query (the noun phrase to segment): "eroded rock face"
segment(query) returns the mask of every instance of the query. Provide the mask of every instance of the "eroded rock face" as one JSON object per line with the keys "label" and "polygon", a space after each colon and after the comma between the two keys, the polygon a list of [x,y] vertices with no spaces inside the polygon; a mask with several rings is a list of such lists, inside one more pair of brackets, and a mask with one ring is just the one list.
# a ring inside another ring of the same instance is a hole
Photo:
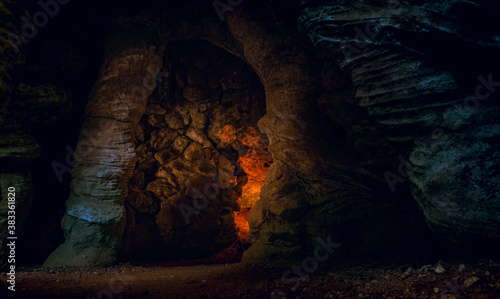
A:
{"label": "eroded rock face", "polygon": [[[129,191],[125,203],[129,212],[124,243],[125,253],[134,258],[172,257],[172,255],[191,256],[210,255],[233,244],[240,229],[235,225],[235,218],[241,207],[242,186],[246,183],[246,174],[240,167],[237,158],[252,149],[252,145],[222,138],[223,129],[229,126],[235,130],[241,129],[244,133],[257,126],[257,120],[263,116],[265,109],[264,92],[257,76],[239,59],[205,42],[184,42],[170,45],[167,49],[164,65],[168,66],[168,76],[162,79],[148,101],[146,111],[136,128],[136,149],[137,161],[133,175],[128,185]],[[207,58],[208,54],[212,55],[212,61]]]}
{"label": "eroded rock face", "polygon": [[444,1],[437,3],[417,3],[413,1],[395,1],[380,5],[355,1],[348,4],[325,4],[313,6],[304,5],[298,24],[301,31],[309,36],[316,48],[333,54],[329,59],[335,61],[345,70],[352,81],[352,87],[347,85],[341,93],[333,91],[324,94],[320,101],[323,111],[347,130],[352,144],[363,157],[363,164],[374,178],[382,183],[384,178],[390,189],[404,188],[409,174],[412,194],[423,212],[430,227],[445,238],[459,243],[473,245],[475,241],[498,236],[499,221],[497,188],[498,174],[489,166],[498,164],[498,148],[494,138],[499,132],[493,120],[499,118],[496,109],[491,109],[494,87],[481,86],[499,65],[492,65],[492,54],[500,48],[497,30],[492,30],[490,24],[498,7],[485,3],[474,3],[466,1]]}
{"label": "eroded rock face", "polygon": [[65,232],[65,242],[54,251],[43,264],[47,267],[54,267],[66,265],[85,266],[110,264],[116,261],[121,244],[125,221],[125,209],[122,203],[127,194],[126,183],[130,180],[135,163],[134,140],[134,129],[145,110],[147,98],[154,88],[157,74],[161,61],[162,48],[155,46],[146,30],[138,34],[127,34],[129,43],[123,43],[119,39],[108,44],[108,54],[86,110],[87,117],[82,129],[75,153],[70,196],[66,204],[66,212],[62,221],[62,227]]}
{"label": "eroded rock face", "polygon": [[[435,127],[445,123],[445,110],[466,96],[465,87],[449,60],[440,65],[434,62],[446,56],[444,50],[434,51],[425,45],[428,37],[439,45],[444,45],[442,38],[448,36],[459,46],[462,32],[450,15],[454,9],[463,10],[462,4],[413,4],[408,2],[385,6],[359,1],[347,4],[310,4],[303,2],[299,5],[298,28],[314,44],[311,49],[302,46],[300,38],[289,31],[283,23],[273,24],[273,20],[280,20],[279,11],[273,10],[274,18],[255,18],[242,7],[227,15],[224,24],[214,23],[201,8],[186,7],[199,22],[163,22],[165,40],[180,38],[206,38],[244,59],[260,78],[266,93],[266,113],[259,121],[259,129],[268,136],[273,163],[266,175],[265,184],[249,218],[251,248],[244,254],[247,261],[302,254],[314,248],[319,236],[343,244],[340,253],[390,253],[402,248],[413,248],[420,242],[422,228],[416,219],[417,211],[392,205],[383,199],[391,195],[385,187],[385,171],[398,168],[398,155],[408,156],[415,150],[414,135],[428,137]],[[203,54],[213,58],[207,62],[199,58],[179,69],[174,60],[165,59],[165,69],[173,74],[157,88],[157,98],[172,99],[166,105],[151,98],[144,115],[135,127],[138,160],[129,187],[131,192],[127,198],[128,228],[125,247],[131,252],[154,248],[157,253],[167,248],[194,249],[210,243],[209,249],[228,243],[234,234],[231,228],[233,208],[225,198],[238,197],[240,190],[229,183],[233,178],[220,159],[222,145],[216,136],[226,124],[241,118],[240,125],[256,122],[244,119],[245,111],[230,110],[236,99],[251,99],[243,87],[247,79],[242,62],[219,59],[211,51],[203,48]],[[221,194],[198,215],[199,222],[186,224],[186,220],[175,210],[198,196],[190,191],[209,185],[221,173],[225,173]],[[121,120],[131,117],[138,119],[141,111],[131,113],[103,102],[88,109],[100,117],[108,110],[116,112]],[[495,39],[485,38],[479,42],[493,48]],[[143,246],[140,241],[147,241],[156,246]],[[182,24],[181,29],[171,27],[173,23]],[[401,242],[408,235],[415,236]],[[426,202],[419,198],[421,206]]]}
{"label": "eroded rock face", "polygon": [[9,209],[7,204],[9,187],[15,188],[15,237],[23,232],[33,199],[33,190],[31,172],[32,163],[41,156],[41,148],[33,132],[33,128],[54,122],[59,114],[71,107],[71,97],[70,93],[50,83],[30,75],[26,72],[24,44],[15,38],[21,35],[22,26],[20,18],[30,16],[23,7],[14,1],[5,1],[0,4],[0,25],[2,32],[0,42],[0,180],[0,225],[3,236],[0,240],[0,270],[8,269],[7,257],[9,256],[9,249],[5,238],[8,232],[8,214]]}
{"label": "eroded rock face", "polygon": [[475,244],[488,244],[500,238],[500,180],[498,169],[500,158],[499,140],[500,128],[496,121],[500,112],[498,108],[489,108],[481,107],[476,110],[464,109],[465,116],[458,111],[451,111],[454,115],[450,117],[456,129],[462,127],[463,132],[444,132],[437,138],[416,148],[410,158],[414,168],[408,170],[412,184],[412,194],[420,206],[431,228],[443,236],[457,243],[470,245]]}
{"label": "eroded rock face", "polygon": [[19,15],[27,15],[27,12],[16,3],[12,1],[2,3],[0,13],[1,21],[1,25],[4,30],[3,37],[0,42],[0,51],[2,58],[0,61],[0,97],[2,100],[0,103],[0,125],[4,125],[5,119],[11,99],[11,95],[13,88],[13,81],[12,75],[14,67],[17,63],[21,64],[24,60],[22,53],[23,46],[20,41],[18,47],[13,47],[13,44],[5,33],[20,34],[20,28]]}
{"label": "eroded rock face", "polygon": [[[382,2],[360,0],[347,2],[301,1],[245,2],[219,20],[210,2],[178,4],[174,13],[166,8],[133,19],[120,18],[107,43],[106,58],[86,111],[87,115],[76,154],[71,192],[63,222],[67,241],[47,260],[46,265],[100,265],[114,262],[121,247],[130,255],[153,255],[176,251],[217,251],[235,240],[234,217],[245,178],[235,173],[233,160],[244,155],[245,148],[224,143],[218,133],[230,123],[237,129],[256,125],[269,139],[269,151],[274,157],[259,198],[249,217],[251,248],[244,254],[247,261],[304,254],[314,249],[318,237],[342,244],[338,252],[360,254],[387,253],[417,248],[422,228],[416,218],[420,212],[390,202],[410,190],[431,227],[445,238],[461,243],[498,238],[498,172],[496,111],[491,104],[498,86],[493,83],[479,91],[481,97],[488,92],[492,98],[482,100],[470,118],[455,118],[449,110],[475,92],[479,74],[496,82],[498,34],[495,23],[499,8],[486,2],[456,1],[404,1]],[[7,107],[12,107],[12,116],[28,116],[19,123],[1,129],[0,160],[25,167],[38,155],[39,147],[23,124],[35,124],[51,118],[50,111],[67,109],[69,97],[53,85],[26,84],[11,88],[9,74],[13,64],[0,65],[0,97],[10,99],[13,93],[24,101],[0,103],[2,120]],[[183,48],[182,56],[174,51],[163,57],[162,45],[184,39],[205,39],[235,55],[230,55],[215,47],[197,43]],[[197,191],[212,189],[214,180],[219,190],[205,206]],[[265,116],[261,91],[251,87],[254,71],[265,89]],[[406,173],[399,156],[412,163],[413,172]],[[179,207],[184,204],[186,214],[193,213],[188,224]],[[3,9],[1,15],[12,20],[13,13]],[[445,135],[435,136],[435,128],[443,128]],[[34,113],[17,113],[30,106]],[[431,138],[424,151],[420,143]],[[290,15],[286,5],[294,9],[297,15]],[[153,8],[163,8],[159,1]]]}

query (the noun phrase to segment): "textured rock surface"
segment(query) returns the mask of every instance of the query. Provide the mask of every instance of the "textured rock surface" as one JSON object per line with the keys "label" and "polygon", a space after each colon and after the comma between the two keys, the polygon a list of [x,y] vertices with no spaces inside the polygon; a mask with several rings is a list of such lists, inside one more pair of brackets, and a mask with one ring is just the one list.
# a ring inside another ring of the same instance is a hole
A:
{"label": "textured rock surface", "polygon": [[28,125],[35,123],[40,124],[52,122],[54,121],[59,113],[69,110],[71,107],[71,100],[70,95],[63,90],[51,84],[32,84],[20,83],[16,88],[13,93],[14,100],[10,109],[13,112],[9,114],[9,118],[15,119],[23,124]]}
{"label": "textured rock surface", "polygon": [[40,146],[36,142],[35,138],[25,130],[18,128],[1,132],[0,133],[0,160],[4,169],[9,163],[11,166],[22,163],[25,163],[34,159],[40,155]]}
{"label": "textured rock surface", "polygon": [[[23,18],[31,18],[24,6],[14,1],[1,1],[0,6],[0,145],[0,179],[2,199],[7,195],[7,188],[11,186],[16,188],[18,206],[16,208],[16,237],[25,225],[30,210],[33,194],[31,175],[32,165],[41,154],[41,148],[33,131],[43,125],[53,123],[59,114],[71,108],[71,97],[70,93],[47,81],[46,74],[39,76],[38,70],[42,69],[37,65],[26,66],[26,45],[29,40],[21,41],[23,34]],[[4,269],[6,257],[8,253],[2,242],[0,252],[1,268]],[[7,218],[6,202],[2,201],[0,212],[2,226]],[[7,232],[6,226],[2,228],[2,234]],[[31,68],[31,72],[27,70]]]}
{"label": "textured rock surface", "polygon": [[458,243],[467,244],[487,244],[500,239],[500,181],[498,166],[500,162],[500,153],[499,142],[500,128],[496,121],[500,112],[498,108],[481,109],[473,111],[464,107],[466,117],[457,113],[452,121],[457,126],[466,126],[464,132],[443,134],[431,142],[416,148],[410,157],[410,161],[414,166],[410,173],[410,179],[412,183],[412,193],[415,199],[419,204],[431,228],[440,234]]}
{"label": "textured rock surface", "polygon": [[0,22],[1,26],[0,35],[0,54],[2,58],[0,62],[0,125],[4,124],[5,117],[7,114],[7,109],[11,99],[11,95],[13,88],[13,69],[16,64],[20,64],[24,62],[24,58],[22,50],[23,47],[19,41],[19,47],[13,47],[12,41],[14,36],[19,36],[21,27],[19,16],[28,16],[27,12],[23,9],[14,1],[3,1],[0,5]]}
{"label": "textured rock surface", "polygon": [[[494,120],[498,118],[497,112],[488,109],[494,102],[473,100],[483,94],[493,93],[495,88],[478,87],[478,76],[486,76],[498,68],[498,64],[492,65],[493,53],[499,49],[498,32],[490,26],[499,7],[485,1],[444,1],[437,3],[418,3],[414,1],[394,1],[385,5],[354,1],[348,4],[305,5],[299,18],[299,27],[320,51],[333,54],[327,59],[336,62],[347,74],[352,83],[345,84],[342,92],[332,91],[325,94],[320,100],[323,110],[336,122],[346,128],[351,142],[363,158],[362,163],[377,181],[383,174],[391,190],[405,188],[407,161],[410,155],[416,171],[410,175],[412,193],[422,210],[430,227],[446,238],[457,242],[477,246],[475,240],[498,236],[499,227],[497,190],[498,174],[490,168],[498,162],[498,148],[493,138],[499,133]],[[456,116],[475,109],[483,112],[474,112],[474,121]],[[427,145],[422,149],[422,141]]]}
{"label": "textured rock surface", "polygon": [[[224,143],[218,133],[230,123],[237,129],[257,125],[268,138],[273,164],[266,173],[265,184],[249,218],[251,247],[246,253],[247,261],[304,254],[313,250],[319,237],[341,243],[338,254],[370,254],[419,251],[426,229],[418,218],[422,212],[430,228],[446,239],[469,245],[498,238],[498,151],[497,105],[499,32],[496,22],[500,7],[492,1],[330,1],[272,1],[243,2],[220,21],[211,2],[167,3],[163,1],[149,3],[142,14],[136,7],[130,10],[136,17],[117,17],[107,41],[105,59],[86,110],[86,116],[76,152],[71,190],[63,223],[67,240],[49,259],[45,265],[94,265],[114,262],[120,247],[132,256],[207,247],[213,252],[229,244],[235,237],[233,212],[239,208],[237,200],[247,180],[236,174],[228,161],[244,156],[246,148]],[[70,96],[52,84],[33,82],[14,82],[10,76],[15,61],[23,59],[10,55],[0,66],[1,88],[0,118],[8,121],[0,131],[1,167],[26,166],[38,155],[38,147],[27,126],[52,121],[53,112],[68,109]],[[199,195],[190,192],[210,185],[213,180],[221,181],[220,193],[188,226],[178,208],[182,204],[191,205]],[[169,51],[162,58],[162,46],[181,40],[205,40],[218,47],[196,42],[184,48],[181,55]],[[1,14],[8,30],[16,29],[12,1],[2,2]],[[249,85],[255,72],[265,91],[265,116],[261,106],[262,94]],[[78,68],[78,59],[70,60],[69,69]],[[476,108],[472,95],[483,97]],[[2,38],[0,52],[8,48]],[[412,205],[415,199],[421,211]]]}
{"label": "textured rock surface", "polygon": [[[235,218],[241,207],[242,185],[247,181],[247,176],[238,163],[238,156],[250,151],[254,145],[224,138],[222,134],[226,126],[246,132],[264,115],[265,109],[264,91],[257,76],[243,62],[205,42],[194,42],[172,43],[167,47],[164,65],[168,66],[168,76],[161,81],[149,99],[145,114],[137,127],[141,133],[136,142],[137,163],[132,177],[128,185],[129,191],[125,203],[129,212],[124,242],[124,248],[127,255],[134,258],[171,257],[175,255],[188,256],[210,255],[233,244],[237,239],[237,234],[240,229],[235,223]],[[213,60],[221,60],[221,64],[213,65]],[[212,61],[206,58],[208,52],[212,54]],[[231,83],[241,77],[239,85]]]}
{"label": "textured rock surface", "polygon": [[[30,169],[30,164],[41,155],[41,148],[32,132],[32,128],[41,124],[53,122],[60,110],[71,102],[67,93],[51,84],[30,82],[26,84],[27,79],[19,70],[25,62],[24,48],[20,41],[17,49],[12,43],[22,27],[19,23],[20,16],[30,16],[13,1],[3,1],[0,5],[1,24],[0,28],[0,51],[1,55],[0,66],[0,196],[0,222],[2,235],[7,233],[7,199],[8,187],[16,187],[16,237],[21,233],[29,214],[33,196],[33,190]],[[9,254],[6,241],[3,237],[0,241],[0,269],[5,270],[7,266],[7,258]]]}
{"label": "textured rock surface", "polygon": [[[389,253],[400,248],[411,248],[419,241],[421,228],[416,220],[416,211],[399,207],[383,198],[391,195],[384,187],[384,171],[398,167],[398,155],[409,156],[414,149],[414,136],[429,137],[435,127],[446,123],[444,115],[447,108],[464,100],[469,76],[459,77],[451,59],[439,61],[455,46],[473,48],[483,42],[485,52],[490,54],[496,40],[487,34],[472,42],[452,14],[466,10],[468,4],[459,1],[442,4],[393,3],[385,6],[356,1],[348,4],[301,3],[297,5],[299,30],[311,40],[314,50],[289,28],[290,23],[273,21],[284,19],[278,3],[272,3],[273,18],[255,18],[242,6],[226,16],[223,25],[206,15],[202,7],[181,6],[169,22],[161,22],[163,38],[167,41],[179,39],[207,39],[243,59],[259,77],[266,92],[266,114],[259,122],[259,129],[268,136],[273,163],[268,172],[261,196],[251,212],[249,240],[254,244],[245,254],[248,261],[302,253],[315,247],[317,237],[328,237],[342,245],[341,253]],[[161,239],[171,247],[194,248],[201,245],[189,238],[190,243],[169,244],[168,240],[178,240],[177,234],[192,235],[183,228],[179,214],[171,212],[189,195],[189,187],[202,187],[211,180],[219,165],[211,160],[219,155],[205,153],[215,145],[220,146],[214,137],[223,125],[205,127],[220,113],[215,110],[210,116],[193,107],[222,97],[221,114],[229,113],[225,105],[235,99],[223,90],[240,90],[246,79],[237,72],[245,66],[236,61],[227,62],[205,51],[214,60],[208,62],[200,60],[177,71],[171,78],[180,89],[176,90],[163,83],[157,88],[161,98],[186,98],[186,103],[164,108],[160,103],[150,103],[141,122],[134,127],[139,145],[136,149],[140,160],[135,168],[143,170],[133,174],[127,212],[135,218],[129,222],[131,240],[144,232],[152,240],[160,240],[155,225],[159,228]],[[141,118],[140,110],[133,114],[107,102],[102,102],[87,108],[96,117],[111,110],[118,119]],[[207,216],[217,214],[215,206],[208,205],[206,214],[199,214],[208,230],[222,229]],[[230,76],[218,83],[209,64]],[[464,66],[472,71],[480,71],[471,63]],[[414,234],[413,238],[401,242],[402,237]],[[255,3],[254,9],[268,9]],[[155,215],[140,219],[139,214]],[[450,43],[447,49],[435,49]],[[182,21],[187,14],[192,21]],[[166,69],[173,70],[173,66],[166,63]]]}
{"label": "textured rock surface", "polygon": [[[65,242],[53,252],[45,262],[43,266],[52,267],[67,265],[85,266],[110,264],[116,261],[121,243],[126,214],[123,201],[127,194],[126,184],[131,177],[135,161],[134,144],[134,129],[145,110],[147,98],[153,89],[158,67],[161,63],[161,48],[156,47],[150,42],[148,32],[143,30],[140,34],[128,34],[127,40],[111,39],[108,45],[107,58],[103,65],[86,110],[87,118],[83,126],[74,156],[75,166],[72,172],[73,177],[70,196],[66,204],[66,211],[62,223],[65,234]],[[122,30],[120,34],[127,34]]]}
{"label": "textured rock surface", "polygon": [[[366,170],[362,168],[356,152],[348,142],[345,132],[321,114],[317,102],[324,89],[321,78],[317,75],[321,72],[321,65],[311,53],[294,41],[286,38],[272,28],[253,21],[237,22],[245,15],[234,12],[227,17],[228,26],[237,40],[246,45],[245,57],[259,75],[266,89],[267,114],[259,122],[259,127],[270,138],[269,150],[273,155],[273,164],[266,174],[266,183],[261,191],[261,199],[254,207],[251,214],[249,239],[253,245],[245,253],[245,261],[252,261],[279,257],[286,258],[313,249],[318,237],[325,238],[330,235],[333,242],[344,244],[345,253],[357,250],[376,253],[395,247],[397,236],[412,231],[392,208],[382,206],[375,201],[371,190],[366,184]],[[388,233],[388,228],[397,225],[399,229]]]}

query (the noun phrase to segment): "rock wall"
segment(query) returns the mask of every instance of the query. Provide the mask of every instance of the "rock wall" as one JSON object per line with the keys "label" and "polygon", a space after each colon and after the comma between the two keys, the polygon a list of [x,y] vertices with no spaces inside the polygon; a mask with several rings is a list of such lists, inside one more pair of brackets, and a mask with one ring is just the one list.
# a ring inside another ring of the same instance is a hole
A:
{"label": "rock wall", "polygon": [[[242,60],[206,42],[169,42],[164,59],[164,67],[157,78],[157,87],[149,98],[146,110],[135,130],[137,160],[133,175],[128,184],[129,191],[125,203],[128,213],[124,245],[125,253],[131,258],[172,258],[176,256],[208,256],[235,243],[240,229],[234,221],[240,211],[243,187],[249,179],[239,163],[239,156],[250,155],[255,149],[254,145],[224,138],[226,128],[245,134],[258,126],[257,122],[265,113],[265,98],[263,88],[258,78]],[[238,240],[243,244],[247,240]]]}
{"label": "rock wall", "polygon": [[20,39],[22,26],[20,17],[29,17],[28,13],[15,1],[3,1],[0,5],[0,53],[1,57],[0,64],[0,231],[2,236],[0,240],[0,270],[8,269],[7,258],[10,249],[6,247],[7,242],[5,238],[8,234],[8,218],[9,214],[8,199],[9,187],[15,188],[15,236],[18,237],[22,232],[30,211],[33,195],[33,189],[31,175],[31,165],[41,154],[41,148],[33,132],[34,128],[54,122],[59,114],[71,106],[71,97],[70,93],[49,82],[40,79],[32,72],[27,71],[30,67],[25,65],[25,48]]}
{"label": "rock wall", "polygon": [[[490,168],[498,163],[498,128],[495,123],[498,116],[494,83],[498,65],[494,58],[499,49],[498,31],[490,26],[499,7],[488,1],[442,1],[438,3],[425,3],[414,1],[393,1],[383,5],[358,0],[347,4],[330,4],[325,2],[302,6],[298,26],[320,52],[332,54],[326,59],[334,62],[347,72],[350,83],[345,85],[343,94],[333,89],[319,100],[324,112],[347,129],[354,147],[363,157],[363,164],[374,178],[393,192],[407,187],[404,183],[410,181],[412,194],[424,215],[429,227],[448,240],[477,248],[478,244],[490,248],[486,239],[499,237],[500,222],[498,216],[499,202],[497,184],[498,174]],[[341,96],[350,95],[346,102]]]}
{"label": "rock wall", "polygon": [[[293,1],[245,2],[224,14],[222,23],[210,2],[169,3],[159,2],[132,12],[135,17],[118,16],[109,31],[104,62],[90,98],[75,157],[71,190],[63,223],[66,240],[48,259],[45,266],[110,264],[116,260],[121,247],[130,257],[145,252],[157,254],[187,250],[195,252],[207,245],[213,253],[236,239],[234,212],[240,208],[237,199],[243,191],[244,176],[236,174],[231,161],[243,157],[241,136],[218,138],[221,129],[243,133],[250,126],[266,135],[273,162],[265,176],[265,183],[249,217],[251,248],[245,252],[245,261],[259,261],[280,257],[299,256],[315,248],[319,236],[343,245],[335,252],[349,255],[420,251],[427,231],[419,218],[422,214],[430,228],[441,237],[467,246],[499,239],[498,145],[497,106],[499,33],[495,21],[500,7],[489,1],[392,1],[385,3],[370,1]],[[0,108],[20,120],[0,128],[1,171],[12,176],[16,167],[28,183],[28,167],[41,151],[28,128],[52,117],[53,110],[66,107],[70,97],[53,85],[11,80],[12,64],[0,65],[2,97],[8,99]],[[220,182],[219,195],[197,215],[188,225],[178,207],[185,204],[188,208],[199,195],[189,193],[215,182]],[[205,40],[229,53],[198,43],[163,55],[163,46],[178,40]],[[252,87],[251,73],[258,77],[265,93],[265,115],[260,87]],[[10,1],[0,11],[7,21],[12,19]],[[160,71],[170,74],[160,83],[157,76]],[[34,106],[37,113],[20,112]],[[233,140],[228,146],[221,139]]]}
{"label": "rock wall", "polygon": [[[264,86],[266,97],[266,115],[259,120],[259,129],[269,137],[269,151],[273,156],[273,163],[266,175],[266,182],[249,218],[251,248],[245,252],[245,261],[299,255],[315,246],[317,238],[329,236],[343,245],[339,253],[389,253],[406,248],[417,248],[423,237],[417,211],[382,199],[391,196],[385,187],[386,181],[394,188],[395,180],[386,170],[399,167],[398,154],[408,158],[414,149],[414,135],[428,137],[436,126],[443,124],[445,110],[464,98],[466,85],[449,63],[431,63],[445,55],[439,51],[430,54],[425,42],[459,40],[450,12],[464,8],[458,4],[436,5],[401,3],[379,6],[360,1],[347,5],[301,3],[296,5],[298,30],[309,39],[313,47],[298,34],[279,10],[280,2],[273,2],[270,16],[254,16],[250,11],[267,8],[263,4],[243,5],[225,15],[224,24],[216,23],[202,7],[180,6],[169,22],[159,22],[164,39],[168,41],[179,39],[206,39],[243,59],[255,72]],[[164,243],[175,240],[178,232],[191,235],[170,212],[183,201],[163,192],[169,188],[155,187],[161,177],[163,185],[177,186],[177,176],[182,177],[182,171],[171,177],[179,168],[191,171],[199,167],[183,160],[171,162],[168,146],[188,149],[188,142],[207,148],[213,137],[199,132],[205,120],[193,120],[188,130],[182,131],[189,123],[178,108],[166,107],[164,111],[179,110],[166,117],[158,112],[149,114],[136,131],[146,133],[142,146],[136,148],[152,164],[161,165],[155,175],[156,180],[149,182],[139,172],[133,181],[138,183],[129,201],[136,220],[139,207],[134,203],[152,199],[144,194],[143,188],[159,197],[151,210],[143,209],[141,213],[152,214],[158,213],[156,217],[148,216],[143,221],[154,225],[135,231],[134,222],[130,222],[131,236],[158,227]],[[217,92],[210,88],[210,77],[202,73],[203,64],[176,73],[176,81],[188,103],[210,98]],[[198,173],[206,177],[194,181],[185,179],[182,187],[203,184],[214,178],[198,169]],[[421,208],[426,201],[419,197],[418,184],[412,184],[412,190]],[[199,244],[176,243],[175,248],[196,248]],[[197,163],[206,160],[219,167],[205,152]],[[213,209],[202,216],[209,218],[217,213]],[[396,182],[405,181],[409,174],[402,172],[403,177]],[[417,174],[411,174],[410,181],[416,182]],[[190,21],[182,22],[185,15],[190,15]],[[428,212],[424,212],[433,228]]]}
{"label": "rock wall", "polygon": [[131,25],[129,21],[115,23],[116,34],[111,34],[107,43],[106,58],[86,109],[86,120],[82,127],[80,137],[75,151],[70,196],[66,203],[66,212],[62,220],[62,227],[65,232],[65,242],[54,251],[43,264],[47,267],[54,267],[66,265],[84,266],[110,264],[116,261],[121,244],[125,221],[125,210],[123,202],[127,195],[126,186],[132,175],[135,164],[134,130],[146,108],[147,98],[155,86],[156,74],[161,64],[163,48],[155,42],[156,34],[140,24]]}

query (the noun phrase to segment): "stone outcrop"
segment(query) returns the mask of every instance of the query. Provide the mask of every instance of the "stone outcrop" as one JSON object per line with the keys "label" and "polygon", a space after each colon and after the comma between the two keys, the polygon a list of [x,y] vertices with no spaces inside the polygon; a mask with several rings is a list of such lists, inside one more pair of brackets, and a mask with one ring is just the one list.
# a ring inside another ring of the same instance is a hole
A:
{"label": "stone outcrop", "polygon": [[124,245],[125,253],[131,258],[143,258],[183,256],[208,256],[235,243],[240,228],[235,224],[235,218],[241,209],[242,188],[248,176],[241,168],[238,157],[251,150],[253,146],[224,138],[223,134],[226,127],[245,132],[254,127],[265,112],[265,102],[264,91],[258,78],[244,62],[208,43],[199,42],[179,42],[168,45],[166,50],[163,76],[158,76],[158,86],[149,98],[145,113],[136,128],[136,151],[137,160],[133,175],[128,184],[129,191],[125,203],[128,213]]}
{"label": "stone outcrop", "polygon": [[496,123],[499,113],[498,107],[482,107],[472,111],[466,108],[461,111],[451,111],[449,117],[455,128],[462,127],[461,131],[444,134],[430,142],[416,147],[409,159],[414,166],[409,170],[413,196],[420,206],[430,227],[442,236],[458,243],[470,246],[485,245],[487,250],[492,248],[487,245],[500,238],[500,179],[498,173],[500,129]]}
{"label": "stone outcrop", "polygon": [[8,268],[7,259],[9,251],[5,237],[8,233],[8,191],[9,187],[15,188],[15,237],[19,236],[23,231],[32,204],[33,190],[31,172],[32,163],[41,156],[41,148],[33,132],[33,128],[54,122],[59,114],[71,108],[71,93],[45,81],[31,78],[21,70],[25,68],[25,46],[18,38],[22,35],[21,17],[29,17],[28,13],[14,1],[3,1],[0,5],[0,21],[1,25],[0,38],[0,106],[0,229],[2,236],[0,240],[0,269],[4,270]]}
{"label": "stone outcrop", "polygon": [[[160,22],[164,40],[189,39],[206,39],[243,59],[259,77],[266,92],[266,115],[259,120],[259,129],[269,137],[269,151],[273,156],[273,164],[266,174],[265,184],[249,218],[251,248],[244,254],[247,261],[300,254],[314,247],[317,237],[328,237],[344,245],[339,252],[391,252],[400,248],[412,248],[419,240],[420,224],[401,216],[404,210],[415,218],[417,212],[381,202],[382,197],[391,196],[386,187],[387,170],[398,169],[398,154],[408,158],[415,149],[414,136],[429,137],[433,129],[444,123],[444,111],[467,95],[465,86],[450,64],[428,64],[429,59],[440,59],[444,54],[440,50],[430,54],[424,42],[438,42],[444,36],[455,42],[462,38],[450,15],[452,11],[465,9],[459,3],[419,5],[404,2],[383,6],[368,5],[360,1],[347,5],[297,3],[298,27],[303,36],[298,35],[276,3],[270,8],[274,19],[253,18],[244,5],[225,15],[225,23],[216,23],[201,7],[181,6],[170,22]],[[130,222],[131,236],[138,236],[146,231],[153,237],[157,226],[164,243],[176,239],[175,232],[192,235],[179,227],[180,219],[172,212],[186,194],[184,188],[205,183],[213,179],[209,174],[217,173],[218,164],[206,152],[216,140],[213,129],[208,128],[208,136],[202,131],[209,117],[193,105],[222,97],[222,107],[227,96],[224,90],[241,88],[241,80],[236,69],[230,81],[222,80],[220,88],[206,62],[199,61],[176,72],[174,78],[180,92],[160,86],[157,91],[164,98],[183,96],[187,103],[173,107],[166,107],[154,102],[135,130],[140,145],[135,149],[141,156],[138,167],[145,171],[133,174],[128,211],[136,219]],[[151,216],[140,225],[134,226],[139,214],[157,215],[154,221]],[[181,248],[196,248],[195,243],[166,246]],[[181,22],[187,11],[197,22]],[[413,194],[420,194],[421,184],[412,183]],[[88,106],[97,113],[110,107]],[[409,234],[414,234],[415,238],[402,242],[398,240]],[[479,41],[490,47],[494,46],[494,39]],[[421,207],[427,206],[425,200],[415,195]],[[211,165],[203,168],[208,172],[200,170],[205,158]],[[243,68],[241,63],[234,61],[227,65]],[[212,54],[212,63],[222,63]],[[417,182],[416,174],[411,174],[411,182]],[[223,62],[218,70],[225,71]],[[185,175],[193,172],[198,176]]]}
{"label": "stone outcrop", "polygon": [[[498,164],[498,143],[494,141],[499,132],[494,120],[498,118],[498,110],[491,107],[495,87],[484,83],[492,81],[491,72],[498,68],[498,63],[493,63],[493,53],[499,49],[498,34],[489,25],[498,9],[491,4],[462,1],[445,1],[437,3],[415,3],[411,1],[394,1],[385,5],[366,4],[362,1],[355,1],[346,5],[325,4],[312,7],[304,5],[298,22],[300,30],[308,36],[318,50],[333,54],[327,60],[337,63],[348,75],[351,82],[340,92],[333,90],[323,95],[319,102],[327,115],[346,129],[353,145],[363,158],[363,165],[369,169],[371,176],[394,192],[397,188],[405,189],[408,176],[411,183],[411,191],[425,217],[430,228],[452,241],[476,247],[480,244],[486,245],[488,238],[498,239],[500,225],[498,213],[497,173],[489,166]],[[343,99],[347,95],[350,99]]]}
{"label": "stone outcrop", "polygon": [[2,58],[0,61],[0,97],[2,100],[0,103],[0,125],[4,124],[8,109],[9,104],[11,100],[11,95],[13,88],[13,70],[16,64],[22,64],[24,61],[24,53],[21,51],[23,47],[20,41],[18,47],[14,47],[12,41],[15,40],[12,36],[19,36],[21,27],[19,16],[29,16],[27,12],[23,9],[14,1],[3,1],[0,5],[0,18],[2,27],[0,45],[0,54]]}
{"label": "stone outcrop", "polygon": [[[252,244],[243,259],[249,261],[300,256],[314,249],[320,237],[342,244],[335,254],[387,254],[420,249],[425,240],[425,224],[442,238],[464,245],[485,244],[500,237],[498,174],[498,115],[499,63],[496,58],[500,45],[496,19],[500,7],[487,1],[362,1],[246,1],[223,14],[223,23],[210,2],[169,3],[159,2],[135,11],[135,17],[116,17],[106,41],[105,60],[91,94],[74,159],[71,189],[63,222],[66,240],[46,261],[45,266],[112,264],[122,250],[128,257],[168,255],[172,253],[210,254],[230,245],[237,237],[235,214],[241,207],[242,194],[252,172],[241,158],[259,150],[245,144],[244,137],[263,133],[266,137],[265,147],[252,161],[265,165],[265,182],[250,213],[248,239]],[[19,120],[0,129],[0,160],[5,174],[14,175],[13,166],[22,165],[20,175],[28,182],[27,167],[41,152],[28,127],[51,120],[54,110],[65,111],[70,105],[70,94],[49,83],[15,82],[9,77],[13,64],[0,65],[0,97],[8,99],[0,108],[0,120],[9,114]],[[206,205],[206,192],[215,180],[218,191]],[[1,14],[11,21],[13,13],[2,8]]]}
{"label": "stone outcrop", "polygon": [[45,267],[54,267],[66,265],[85,266],[110,264],[116,261],[121,244],[125,221],[125,209],[122,203],[127,195],[126,185],[132,174],[135,162],[134,143],[134,129],[145,110],[147,98],[154,88],[157,73],[161,64],[162,47],[154,44],[154,34],[137,25],[132,33],[123,28],[117,35],[113,35],[107,46],[107,58],[102,67],[98,80],[95,85],[86,110],[87,119],[83,125],[75,153],[70,196],[66,204],[66,212],[62,221],[62,227],[65,232],[65,242],[54,251],[44,263]]}

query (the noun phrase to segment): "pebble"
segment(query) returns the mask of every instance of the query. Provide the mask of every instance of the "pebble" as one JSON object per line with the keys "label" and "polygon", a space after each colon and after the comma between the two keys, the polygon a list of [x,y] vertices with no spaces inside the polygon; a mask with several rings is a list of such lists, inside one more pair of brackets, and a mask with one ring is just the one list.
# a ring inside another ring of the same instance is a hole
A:
{"label": "pebble", "polygon": [[435,269],[435,271],[434,269],[435,273],[440,274],[444,273],[446,271],[444,267],[440,264],[438,264]]}
{"label": "pebble", "polygon": [[466,288],[471,286],[473,284],[479,280],[479,278],[477,277],[471,277],[467,279],[466,279],[463,284]]}

